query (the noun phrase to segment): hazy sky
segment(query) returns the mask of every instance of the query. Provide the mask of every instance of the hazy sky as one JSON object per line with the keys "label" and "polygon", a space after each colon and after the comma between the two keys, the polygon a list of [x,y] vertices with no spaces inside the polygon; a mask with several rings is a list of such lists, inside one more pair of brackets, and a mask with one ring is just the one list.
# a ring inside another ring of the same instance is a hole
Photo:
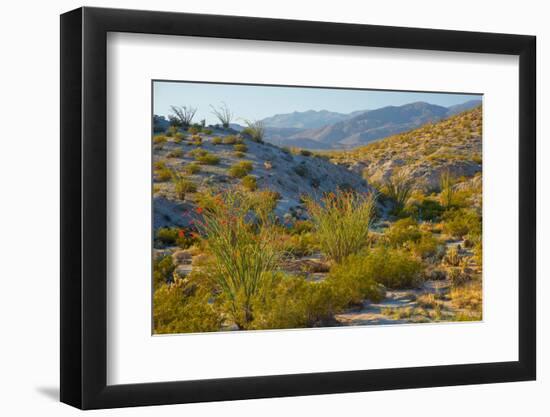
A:
{"label": "hazy sky", "polygon": [[218,106],[224,101],[236,116],[233,122],[242,123],[242,119],[253,120],[260,119],[277,114],[311,110],[326,110],[343,113],[361,110],[373,109],[391,105],[401,105],[418,101],[445,106],[457,104],[473,99],[480,99],[480,95],[386,91],[290,87],[252,86],[242,85],[155,81],[154,86],[154,114],[168,116],[171,112],[170,105],[181,106],[185,105],[198,108],[194,121],[206,120],[209,125],[219,122],[211,112],[210,105]]}

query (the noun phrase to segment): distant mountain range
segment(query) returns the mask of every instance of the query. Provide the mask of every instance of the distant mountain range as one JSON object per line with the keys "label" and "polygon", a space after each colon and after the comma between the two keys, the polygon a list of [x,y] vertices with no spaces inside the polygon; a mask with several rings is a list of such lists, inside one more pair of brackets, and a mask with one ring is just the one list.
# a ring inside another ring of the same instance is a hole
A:
{"label": "distant mountain range", "polygon": [[296,112],[276,115],[262,120],[266,127],[266,140],[281,146],[293,146],[312,149],[337,149],[357,147],[385,137],[420,127],[426,123],[438,121],[481,105],[482,100],[472,100],[461,104],[445,107],[424,102],[418,102],[397,106],[389,106],[373,110],[364,110],[346,114],[331,112],[325,110],[317,111]]}
{"label": "distant mountain range", "polygon": [[318,111],[310,110],[303,112],[298,112],[296,111],[292,113],[280,114],[265,118],[262,121],[267,128],[273,128],[313,129],[321,127],[350,119],[358,115],[367,111],[368,110],[361,110],[346,114],[324,110]]}
{"label": "distant mountain range", "polygon": [[[346,114],[325,110],[317,111],[313,110],[274,115],[260,120],[264,123],[266,133],[265,137],[266,141],[279,146],[297,147],[315,150],[345,149],[357,147],[393,135],[421,127],[427,123],[439,121],[482,105],[482,100],[471,100],[460,104],[445,107],[424,102],[416,102],[398,106],[391,106],[370,110],[359,110]],[[168,127],[169,123],[165,117],[154,115],[154,126],[157,131],[163,131]],[[239,124],[233,122],[230,127],[236,131],[240,131],[244,128]]]}

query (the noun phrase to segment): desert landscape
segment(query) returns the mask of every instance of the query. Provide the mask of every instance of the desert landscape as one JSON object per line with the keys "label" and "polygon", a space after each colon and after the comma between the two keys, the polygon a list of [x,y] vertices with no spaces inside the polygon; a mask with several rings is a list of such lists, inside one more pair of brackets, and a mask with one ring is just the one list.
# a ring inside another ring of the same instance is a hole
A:
{"label": "desert landscape", "polygon": [[360,108],[347,113],[323,110],[291,111],[253,120],[224,102],[214,100],[207,109],[209,119],[198,117],[197,108],[191,100],[184,105],[170,104],[168,115],[153,113],[152,149],[153,237],[153,333],[157,334],[468,321],[482,321],[482,97],[447,106],[419,101],[364,110]]}

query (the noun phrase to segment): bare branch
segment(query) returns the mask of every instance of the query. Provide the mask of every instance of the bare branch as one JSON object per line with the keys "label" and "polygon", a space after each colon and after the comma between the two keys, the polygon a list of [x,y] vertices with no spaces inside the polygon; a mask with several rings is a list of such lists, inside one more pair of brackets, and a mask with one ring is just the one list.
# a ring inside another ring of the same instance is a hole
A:
{"label": "bare branch", "polygon": [[196,113],[197,109],[190,106],[171,106],[171,110],[175,113],[171,120],[178,121],[180,126],[186,128],[190,126],[193,119]]}
{"label": "bare branch", "polygon": [[222,102],[222,105],[217,108],[211,105],[210,106],[212,110],[212,112],[218,119],[221,123],[224,128],[228,128],[234,116],[233,114],[225,102]]}

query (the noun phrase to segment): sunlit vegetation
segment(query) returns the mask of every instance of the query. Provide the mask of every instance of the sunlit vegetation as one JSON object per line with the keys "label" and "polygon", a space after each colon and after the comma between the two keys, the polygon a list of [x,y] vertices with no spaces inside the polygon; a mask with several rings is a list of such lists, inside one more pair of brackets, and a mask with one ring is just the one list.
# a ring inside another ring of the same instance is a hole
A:
{"label": "sunlit vegetation", "polygon": [[249,174],[252,170],[253,166],[252,162],[248,161],[241,161],[231,166],[228,172],[230,176],[238,178],[242,178]]}
{"label": "sunlit vegetation", "polygon": [[349,256],[358,252],[366,246],[368,242],[369,227],[373,219],[375,199],[373,195],[362,195],[345,191],[339,190],[334,193],[330,193],[323,197],[320,202],[310,198],[307,199],[306,203],[312,220],[315,225],[322,251],[331,259],[337,263]]}
{"label": "sunlit vegetation", "polygon": [[263,143],[263,139],[265,134],[265,127],[262,121],[254,121],[244,120],[247,126],[242,133],[246,135],[249,135],[252,140],[259,143]]}
{"label": "sunlit vegetation", "polygon": [[199,164],[194,162],[190,163],[189,163],[183,168],[184,172],[190,175],[196,174],[196,173],[200,172],[201,168]]}
{"label": "sunlit vegetation", "polygon": [[180,200],[184,200],[186,195],[189,193],[193,193],[197,191],[196,185],[190,180],[180,175],[174,175],[173,179],[175,192],[176,192],[177,196]]}
{"label": "sunlit vegetation", "polygon": [[229,136],[225,136],[222,141],[223,144],[232,145],[236,144],[238,141],[238,137],[235,135],[227,135]]}
{"label": "sunlit vegetation", "polygon": [[240,144],[238,143],[233,146],[233,149],[238,152],[243,152],[243,153],[248,151],[248,147],[244,144]]}
{"label": "sunlit vegetation", "polygon": [[153,137],[153,143],[155,144],[159,144],[167,142],[167,139],[165,135],[157,135]]}
{"label": "sunlit vegetation", "polygon": [[204,165],[215,165],[219,164],[220,160],[220,158],[216,155],[206,152],[202,154],[195,157],[196,160],[199,164]]}
{"label": "sunlit vegetation", "polygon": [[246,189],[250,191],[255,191],[257,188],[257,182],[256,177],[255,177],[251,175],[246,175],[246,176],[242,178],[241,183],[245,189]]}
{"label": "sunlit vegetation", "polygon": [[234,117],[234,115],[227,105],[224,103],[218,107],[210,106],[212,111],[212,112],[220,122],[222,124],[223,128],[228,128],[231,122]]}
{"label": "sunlit vegetation", "polygon": [[384,183],[382,190],[395,204],[394,211],[397,214],[401,213],[408,201],[412,191],[413,181],[402,171],[397,171],[387,178]]}
{"label": "sunlit vegetation", "polygon": [[[204,211],[204,220],[198,223],[198,227],[202,235],[207,239],[209,249],[216,261],[211,265],[212,275],[221,292],[222,303],[226,306],[227,312],[239,328],[247,328],[254,317],[253,305],[254,299],[260,292],[273,278],[273,271],[281,254],[277,244],[276,233],[270,221],[269,213],[262,212],[262,208],[258,206],[245,195],[237,192],[231,192],[219,197],[208,211]],[[255,214],[257,222],[253,224],[248,223],[246,219],[250,210]]]}
{"label": "sunlit vegetation", "polygon": [[[154,120],[153,153],[153,197],[162,210],[155,212],[153,243],[153,327],[156,334],[297,328],[351,325],[354,314],[372,318],[372,323],[412,323],[482,320],[482,244],[481,109],[477,109],[355,149],[337,152],[278,147],[264,142],[267,131],[261,122],[249,122],[241,133],[232,123],[238,119],[224,103],[211,109],[216,125],[192,122],[197,109],[187,106],[173,108],[168,119]],[[343,165],[362,181],[362,188],[345,176],[327,187],[335,163]],[[289,189],[297,193],[293,200]]]}

